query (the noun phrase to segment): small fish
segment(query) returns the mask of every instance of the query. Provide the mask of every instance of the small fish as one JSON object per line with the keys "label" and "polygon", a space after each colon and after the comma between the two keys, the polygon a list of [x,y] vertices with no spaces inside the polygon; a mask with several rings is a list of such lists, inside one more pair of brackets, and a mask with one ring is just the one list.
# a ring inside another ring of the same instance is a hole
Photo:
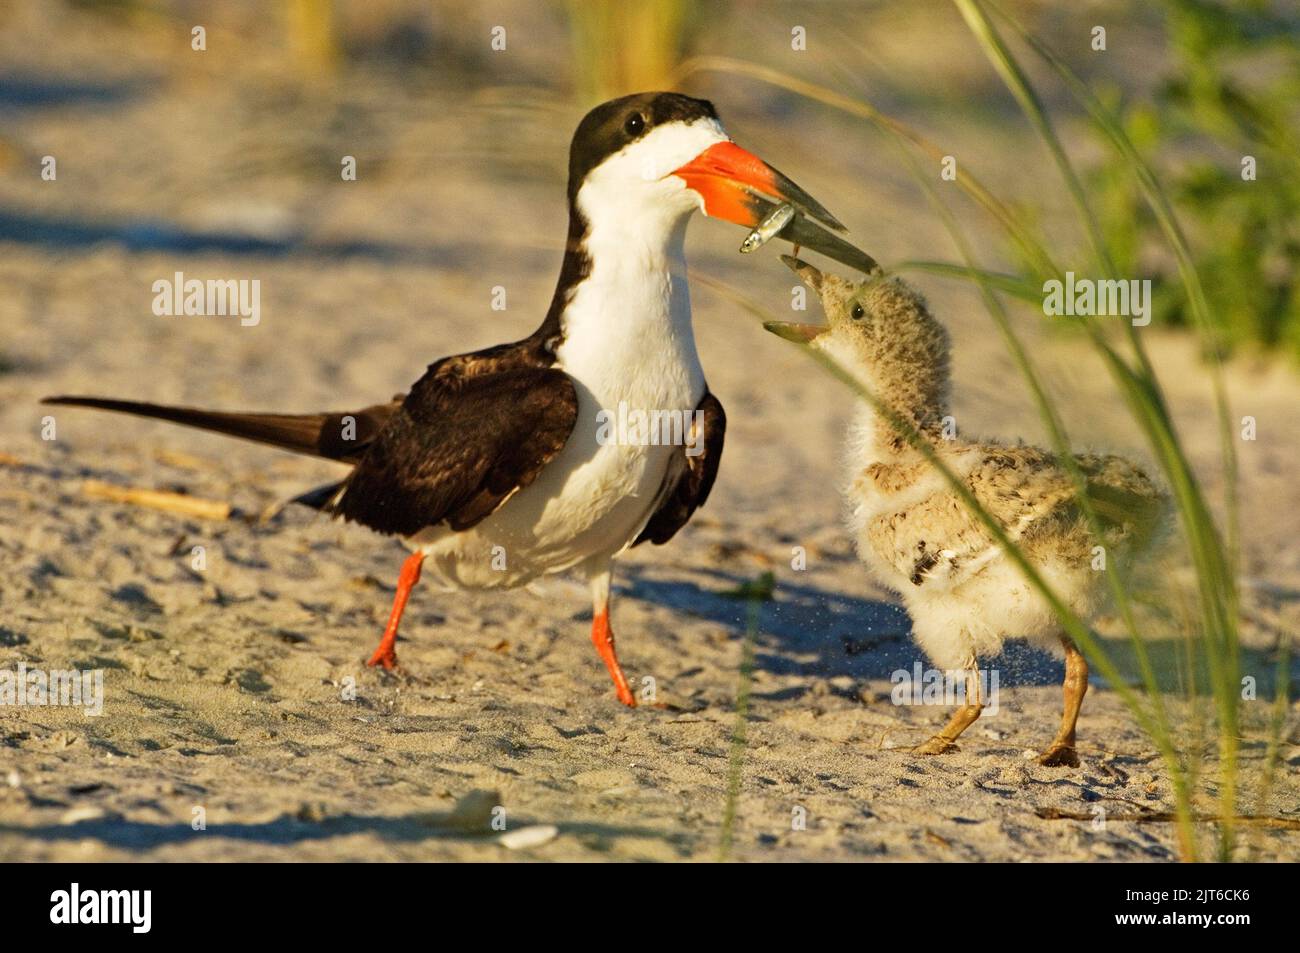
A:
{"label": "small fish", "polygon": [[750,253],[768,242],[784,229],[794,218],[796,214],[796,210],[792,204],[785,203],[778,206],[762,220],[744,240],[739,249],[741,253]]}

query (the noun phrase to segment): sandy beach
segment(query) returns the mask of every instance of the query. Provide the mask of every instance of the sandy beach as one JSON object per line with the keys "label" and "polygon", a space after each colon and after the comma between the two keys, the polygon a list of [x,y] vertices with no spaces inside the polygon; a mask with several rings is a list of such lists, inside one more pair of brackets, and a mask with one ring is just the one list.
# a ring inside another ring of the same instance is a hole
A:
{"label": "sandy beach", "polygon": [[[742,229],[701,218],[689,230],[696,332],[710,387],[729,412],[726,455],[710,502],[668,546],[634,548],[618,561],[612,617],[625,670],[649,703],[623,709],[589,640],[590,602],[583,582],[560,576],[509,594],[415,590],[402,631],[397,674],[364,667],[386,620],[404,550],[397,542],[281,502],[345,472],[338,465],[158,423],[37,404],[49,393],[89,393],[227,409],[344,410],[402,393],[436,358],[528,335],[546,310],[562,251],[564,150],[583,107],[541,84],[548,51],[564,44],[550,18],[521,13],[509,65],[458,39],[442,55],[480,77],[467,96],[433,75],[366,69],[327,89],[284,84],[272,44],[214,28],[212,49],[191,68],[156,25],[143,33],[50,3],[26,5],[0,23],[0,60],[11,75],[0,108],[0,668],[103,670],[103,714],[67,707],[0,707],[0,861],[717,860],[733,770],[739,779],[728,858],[776,861],[1175,861],[1175,826],[1149,817],[1174,810],[1167,768],[1110,685],[1095,677],[1079,723],[1080,769],[1046,769],[1032,760],[1057,730],[1061,663],[1016,647],[999,659],[1000,710],[973,725],[955,754],[922,760],[906,752],[944,722],[946,708],[893,704],[891,673],[922,661],[896,597],[869,579],[842,527],[840,442],[853,400],[842,386],[711,286],[718,281],[775,310],[788,309],[792,285],[774,246],[741,257]],[[1300,822],[1300,706],[1287,707],[1278,770],[1268,791],[1256,791],[1282,636],[1300,625],[1299,377],[1285,362],[1241,353],[1225,370],[1234,412],[1257,419],[1260,438],[1240,444],[1245,673],[1259,680],[1259,701],[1243,706],[1243,803],[1250,813]],[[843,218],[857,243],[885,263],[957,254],[888,146],[838,117],[736,77],[703,76],[687,88],[714,101],[736,140],[769,158]],[[914,276],[954,338],[954,406],[962,432],[1042,442],[1041,423],[974,289],[954,280]],[[1014,314],[1079,446],[1148,458],[1105,370],[1075,337],[1025,308]],[[880,96],[1055,221],[1069,214],[1050,167],[1016,160],[1038,146],[1022,122],[995,133],[974,119],[882,88]],[[1155,325],[1145,331],[1190,456],[1213,500],[1222,494],[1208,377],[1190,337]],[[153,282],[175,274],[260,280],[260,322],[153,314]],[[92,497],[83,490],[88,481],[184,493],[232,505],[228,519],[200,519]],[[929,48],[953,51],[934,96],[966,83],[991,91],[998,82],[955,20],[936,27]],[[737,591],[766,572],[775,580],[770,599],[759,603],[743,746],[734,743],[750,604]],[[1300,860],[1300,831],[1252,825],[1240,834],[1243,859]],[[871,76],[907,67],[921,29],[904,20],[878,51]],[[508,831],[553,824],[531,845],[510,849],[488,820],[499,806]],[[1214,811],[1216,754],[1207,744],[1199,783],[1205,811]],[[40,181],[40,156],[58,156],[58,181]],[[358,157],[357,182],[339,178],[342,155]],[[485,50],[486,20],[463,25]]]}

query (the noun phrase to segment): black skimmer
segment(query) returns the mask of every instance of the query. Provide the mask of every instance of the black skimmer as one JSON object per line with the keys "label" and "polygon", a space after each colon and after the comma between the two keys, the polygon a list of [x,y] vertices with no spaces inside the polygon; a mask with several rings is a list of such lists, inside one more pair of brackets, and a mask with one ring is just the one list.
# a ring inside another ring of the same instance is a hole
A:
{"label": "black skimmer", "polygon": [[[843,227],[795,183],[730,140],[710,102],[667,92],[628,96],[599,105],[581,121],[570,148],[568,240],[557,287],[541,327],[523,340],[437,360],[407,394],[357,412],[295,415],[219,412],[89,397],[55,396],[45,403],[91,407],[168,420],[347,463],[353,466],[347,478],[298,499],[332,514],[402,539],[411,551],[402,568],[388,625],[368,664],[394,668],[397,628],[412,588],[427,567],[452,588],[516,587],[549,573],[577,569],[590,580],[594,613],[592,640],[612,677],[620,702],[636,705],[615,653],[609,610],[612,558],[632,545],[667,542],[707,499],[718,471],[725,431],[724,409],[707,387],[693,337],[684,253],[685,228],[694,211],[767,231],[860,268],[871,259],[819,226]],[[677,442],[602,439],[602,413],[622,407],[641,412],[679,414],[686,424]]]}

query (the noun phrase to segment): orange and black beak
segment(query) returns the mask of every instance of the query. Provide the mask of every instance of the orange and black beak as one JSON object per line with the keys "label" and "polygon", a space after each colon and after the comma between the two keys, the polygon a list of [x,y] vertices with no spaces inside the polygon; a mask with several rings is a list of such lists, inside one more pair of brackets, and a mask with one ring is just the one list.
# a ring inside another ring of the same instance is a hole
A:
{"label": "orange and black beak", "polygon": [[878,267],[872,258],[816,223],[842,233],[846,229],[830,212],[784,174],[733,142],[725,141],[709,147],[690,162],[672,172],[700,195],[706,215],[752,228],[757,227],[779,204],[788,204],[798,212],[777,235],[797,245],[810,248],[842,263],[869,273]]}
{"label": "orange and black beak", "polygon": [[790,204],[800,211],[838,231],[845,231],[844,226],[821,205],[785,175],[733,142],[725,141],[709,147],[690,162],[672,172],[702,197],[705,214],[752,228],[758,225],[763,216],[755,198],[768,196]]}

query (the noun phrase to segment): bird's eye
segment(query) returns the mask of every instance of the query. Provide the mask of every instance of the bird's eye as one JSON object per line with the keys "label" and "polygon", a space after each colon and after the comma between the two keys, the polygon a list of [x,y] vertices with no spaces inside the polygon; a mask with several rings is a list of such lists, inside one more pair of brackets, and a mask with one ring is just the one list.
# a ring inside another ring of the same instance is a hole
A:
{"label": "bird's eye", "polygon": [[860,303],[855,303],[851,310],[851,316],[853,320],[860,320],[865,317],[865,313],[864,309]]}
{"label": "bird's eye", "polygon": [[645,121],[642,115],[638,113],[634,113],[627,118],[624,128],[626,133],[632,137],[641,133],[645,126]]}

